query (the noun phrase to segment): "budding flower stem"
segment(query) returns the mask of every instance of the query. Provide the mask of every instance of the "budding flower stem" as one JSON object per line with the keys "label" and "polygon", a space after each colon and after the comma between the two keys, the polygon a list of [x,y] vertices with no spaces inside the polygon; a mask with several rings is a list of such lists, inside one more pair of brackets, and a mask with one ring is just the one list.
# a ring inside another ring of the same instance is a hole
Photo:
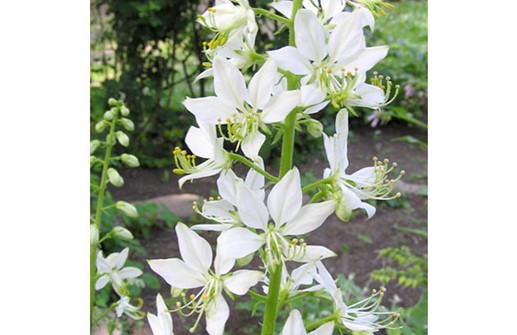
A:
{"label": "budding flower stem", "polygon": [[279,295],[281,283],[282,271],[282,263],[273,266],[270,272],[269,285],[267,298],[265,310],[264,319],[262,327],[261,335],[273,335],[277,316],[279,300]]}
{"label": "budding flower stem", "polygon": [[309,332],[315,329],[328,322],[334,321],[338,321],[340,317],[339,312],[339,310],[336,310],[333,314],[321,319],[309,324],[309,325],[306,326],[306,330]]}
{"label": "budding flower stem", "polygon": [[288,19],[281,16],[275,14],[265,9],[261,8],[253,8],[253,10],[256,14],[261,15],[262,15],[271,19],[276,20],[285,24],[289,26],[291,25],[291,21]]}
{"label": "budding flower stem", "polygon": [[[106,149],[104,157],[100,183],[98,189],[98,194],[95,218],[93,223],[100,231],[100,225],[103,209],[103,202],[107,184],[107,172],[110,164],[112,147],[115,143],[114,138],[115,128],[117,121],[118,113],[114,113],[113,119],[111,121],[110,129],[107,138],[109,139],[106,143]],[[98,244],[91,245],[90,256],[90,328],[95,324],[92,319],[93,315],[92,315],[95,298],[96,265],[97,246]]]}
{"label": "budding flower stem", "polygon": [[228,156],[233,160],[239,161],[240,162],[244,164],[250,168],[256,171],[260,174],[264,176],[266,178],[275,183],[278,183],[279,179],[276,177],[270,174],[253,163],[244,157],[238,154],[234,153],[228,153]]}

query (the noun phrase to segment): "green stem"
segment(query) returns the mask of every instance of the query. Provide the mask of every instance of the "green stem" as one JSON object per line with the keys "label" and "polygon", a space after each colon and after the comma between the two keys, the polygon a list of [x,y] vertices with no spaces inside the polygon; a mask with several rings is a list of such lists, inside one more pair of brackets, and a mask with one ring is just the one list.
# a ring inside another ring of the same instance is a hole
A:
{"label": "green stem", "polygon": [[307,331],[311,331],[315,329],[328,322],[332,322],[333,321],[335,322],[339,320],[339,315],[336,313],[335,313],[331,315],[314,322],[308,325],[306,328]]}
{"label": "green stem", "polygon": [[[100,232],[100,225],[103,209],[104,196],[107,185],[107,171],[109,167],[112,147],[115,142],[114,137],[114,133],[117,120],[117,113],[111,122],[110,130],[107,139],[105,155],[104,157],[101,178],[98,190],[98,195],[94,225]],[[91,327],[95,324],[92,322],[93,314],[93,309],[95,297],[96,266],[97,244],[91,246],[90,257],[90,325]]]}
{"label": "green stem", "polygon": [[116,304],[112,304],[111,306],[104,311],[102,315],[97,318],[97,319],[92,322],[92,326],[96,325],[99,321],[100,321],[112,310],[116,307]]}
{"label": "green stem", "polygon": [[249,290],[248,293],[250,296],[261,301],[266,302],[267,302],[267,297],[251,290]]}
{"label": "green stem", "polygon": [[313,189],[328,183],[332,182],[333,181],[329,178],[325,178],[317,181],[302,188],[302,192],[305,193]]}
{"label": "green stem", "polygon": [[279,297],[280,288],[281,284],[282,268],[282,264],[275,265],[270,273],[268,293],[265,310],[264,319],[262,327],[261,335],[271,335],[274,333],[276,320],[278,311]]}
{"label": "green stem", "polygon": [[276,20],[283,23],[287,25],[290,25],[291,23],[292,22],[288,19],[273,13],[265,9],[259,8],[253,8],[253,11],[257,14],[265,16],[271,19]]}
{"label": "green stem", "polygon": [[408,116],[402,115],[404,114],[393,113],[393,116],[397,118],[401,119],[419,126],[425,129],[428,129],[428,125],[425,123],[417,119]]}
{"label": "green stem", "polygon": [[231,159],[236,160],[244,164],[252,169],[256,171],[271,181],[275,183],[276,183],[280,180],[278,178],[270,174],[266,171],[256,165],[244,157],[238,154],[234,153],[230,153],[228,154]]}

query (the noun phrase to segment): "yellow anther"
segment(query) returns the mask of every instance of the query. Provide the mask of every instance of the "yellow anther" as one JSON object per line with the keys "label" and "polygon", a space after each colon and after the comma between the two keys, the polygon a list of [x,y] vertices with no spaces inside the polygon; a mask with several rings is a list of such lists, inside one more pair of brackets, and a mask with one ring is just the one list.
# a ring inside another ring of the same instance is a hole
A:
{"label": "yellow anther", "polygon": [[214,198],[213,197],[209,197],[208,201],[209,200],[210,201],[214,201]]}
{"label": "yellow anther", "polygon": [[176,307],[179,308],[182,306],[181,302],[177,301],[179,302],[176,302]]}
{"label": "yellow anther", "polygon": [[196,295],[192,294],[189,296],[190,300],[194,300],[195,296]]}
{"label": "yellow anther", "polygon": [[207,300],[208,298],[209,297],[205,294],[202,294],[201,298],[204,300]]}
{"label": "yellow anther", "polygon": [[298,242],[299,241],[295,238],[294,238],[291,240],[292,244],[297,244]]}
{"label": "yellow anther", "polygon": [[186,297],[186,293],[182,292],[181,295],[182,297]]}

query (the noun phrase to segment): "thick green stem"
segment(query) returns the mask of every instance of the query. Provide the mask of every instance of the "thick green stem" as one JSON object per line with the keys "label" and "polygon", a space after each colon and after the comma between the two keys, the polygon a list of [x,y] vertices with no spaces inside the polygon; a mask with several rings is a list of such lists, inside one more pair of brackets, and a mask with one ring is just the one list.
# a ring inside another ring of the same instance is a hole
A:
{"label": "thick green stem", "polygon": [[282,264],[278,264],[273,266],[270,273],[268,292],[267,301],[266,303],[264,319],[262,327],[261,335],[271,335],[274,333],[276,320],[278,312],[279,296],[280,288],[281,284],[282,268]]}
{"label": "thick green stem", "polygon": [[[107,172],[110,164],[111,152],[113,146],[115,142],[114,133],[117,120],[117,115],[115,115],[111,123],[109,134],[107,135],[106,148],[100,182],[98,190],[98,194],[95,218],[93,223],[100,232],[100,226],[103,209],[104,196],[107,185]],[[95,283],[97,274],[96,271],[96,266],[97,244],[91,246],[90,257],[90,327],[94,326],[93,319],[93,309],[95,297]]]}
{"label": "thick green stem", "polygon": [[276,183],[279,181],[276,177],[270,174],[244,157],[238,154],[233,153],[229,153],[229,157],[234,160],[236,160],[244,164],[254,170],[268,179],[273,182]]}

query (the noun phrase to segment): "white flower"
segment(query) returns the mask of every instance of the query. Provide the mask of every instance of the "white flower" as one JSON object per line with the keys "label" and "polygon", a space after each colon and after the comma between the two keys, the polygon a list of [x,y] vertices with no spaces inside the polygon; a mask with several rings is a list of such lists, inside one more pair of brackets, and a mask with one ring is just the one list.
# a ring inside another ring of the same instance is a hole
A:
{"label": "white flower", "polygon": [[[263,277],[262,271],[241,270],[229,273],[235,262],[235,258],[224,258],[218,250],[214,263],[214,271],[210,270],[212,263],[212,250],[209,243],[182,223],[178,223],[176,227],[179,247],[182,258],[158,259],[148,261],[151,269],[161,276],[168,284],[177,289],[187,289],[202,288],[197,294],[191,296],[191,301],[179,308],[184,309],[190,309],[201,314],[205,313],[207,332],[211,335],[222,335],[225,324],[229,316],[229,307],[222,295],[222,290],[227,290],[236,295],[243,295]],[[190,329],[194,329],[199,321],[199,317],[195,325]]]}
{"label": "white flower", "polygon": [[[172,171],[178,174],[188,174],[178,180],[180,189],[186,181],[210,176],[214,175],[231,166],[231,161],[223,147],[225,139],[217,137],[216,133],[215,126],[198,121],[199,128],[191,126],[184,140],[194,155],[190,155],[185,151],[177,147],[173,152],[175,161],[177,168]],[[199,157],[207,159],[201,165],[196,165],[196,158]]]}
{"label": "white flower", "polygon": [[272,123],[280,122],[300,103],[300,90],[295,90],[281,92],[272,96],[272,91],[277,78],[277,68],[275,63],[270,60],[266,62],[250,81],[247,88],[243,74],[231,62],[221,57],[216,57],[213,64],[214,78],[214,88],[216,96],[197,98],[188,98],[183,102],[187,109],[197,117],[198,121],[213,125],[218,124],[226,124],[228,133],[225,137],[233,143],[237,142],[246,156],[254,160],[258,159],[258,153],[265,140],[265,135],[259,132],[259,128]]}
{"label": "white flower", "polygon": [[[286,260],[292,260],[300,262],[306,262],[313,261],[328,257],[335,256],[333,252],[323,246],[307,246],[303,240],[289,240],[285,237],[306,234],[318,228],[334,210],[335,201],[328,201],[302,206],[302,193],[299,172],[297,168],[293,168],[273,187],[267,199],[267,206],[261,198],[252,190],[241,183],[236,186],[236,204],[237,212],[245,227],[237,227],[226,230],[219,236],[218,241],[221,254],[238,258],[244,257],[258,250],[262,245],[266,244],[266,260],[268,264],[284,262]],[[264,233],[258,234],[249,229],[258,230]],[[273,224],[268,223],[271,216]]]}
{"label": "white flower", "polygon": [[124,295],[125,288],[125,284],[124,280],[138,277],[142,274],[141,270],[135,267],[123,267],[128,255],[129,248],[125,248],[119,253],[116,252],[111,254],[105,258],[102,255],[102,251],[98,251],[96,262],[98,274],[100,276],[97,280],[95,286],[96,290],[100,290],[110,281],[116,292],[120,295]]}
{"label": "white flower", "polygon": [[[307,335],[306,331],[303,324],[302,316],[298,310],[294,309],[290,313],[288,318],[284,326],[280,335]],[[308,335],[332,335],[334,328],[334,322],[327,322],[312,332],[308,333]]]}
{"label": "white flower", "polygon": [[139,299],[140,302],[138,306],[134,306],[130,304],[130,298],[127,296],[122,296],[120,300],[116,303],[115,311],[118,318],[120,318],[124,313],[132,319],[137,320],[141,319],[145,316],[144,315],[140,310],[143,304],[143,300]]}
{"label": "white flower", "polygon": [[398,317],[399,314],[386,311],[380,306],[383,296],[385,290],[374,291],[372,295],[367,298],[360,301],[349,306],[343,301],[343,294],[340,288],[339,289],[331,275],[321,261],[316,263],[318,271],[314,278],[328,293],[334,301],[335,308],[340,314],[343,325],[350,330],[361,332],[374,332],[393,324]]}
{"label": "white flower", "polygon": [[171,315],[161,295],[157,293],[156,302],[157,310],[157,314],[148,313],[147,316],[148,322],[151,328],[153,335],[174,335],[173,330],[173,324]]}
{"label": "white flower", "polygon": [[345,172],[348,166],[347,148],[348,128],[348,112],[345,108],[337,113],[335,126],[336,130],[336,134],[331,137],[324,134],[324,145],[327,157],[330,167],[324,170],[324,178],[333,178],[337,192],[333,192],[333,196],[338,203],[336,207],[336,213],[341,219],[346,221],[350,216],[353,209],[361,208],[365,210],[369,218],[373,216],[376,210],[374,206],[362,201],[370,199],[385,200],[400,196],[399,192],[393,196],[389,196],[392,190],[395,182],[403,175],[403,171],[396,179],[388,180],[387,177],[396,165],[395,163],[391,168],[387,166],[388,161],[383,163],[375,161],[374,166],[370,167],[364,168],[350,175]]}
{"label": "white flower", "polygon": [[[346,0],[319,0],[317,3],[313,0],[303,0],[303,7],[309,10],[318,16],[318,17],[323,24],[344,11],[346,4]],[[292,13],[293,3],[291,0],[285,0],[281,1],[275,2],[270,5],[277,10],[282,14],[288,18],[290,18]],[[318,2],[322,7],[317,6]]]}
{"label": "white flower", "polygon": [[366,47],[363,29],[365,23],[363,10],[355,10],[349,14],[341,16],[340,22],[331,31],[327,41],[327,34],[323,26],[314,13],[307,9],[300,9],[294,20],[296,47],[288,46],[269,52],[270,56],[276,61],[279,67],[298,75],[303,75],[302,84],[316,83],[322,91],[329,95],[334,106],[360,106],[372,108],[377,108],[385,103],[385,96],[383,90],[375,85],[365,84],[366,72],[387,55],[388,46]]}

